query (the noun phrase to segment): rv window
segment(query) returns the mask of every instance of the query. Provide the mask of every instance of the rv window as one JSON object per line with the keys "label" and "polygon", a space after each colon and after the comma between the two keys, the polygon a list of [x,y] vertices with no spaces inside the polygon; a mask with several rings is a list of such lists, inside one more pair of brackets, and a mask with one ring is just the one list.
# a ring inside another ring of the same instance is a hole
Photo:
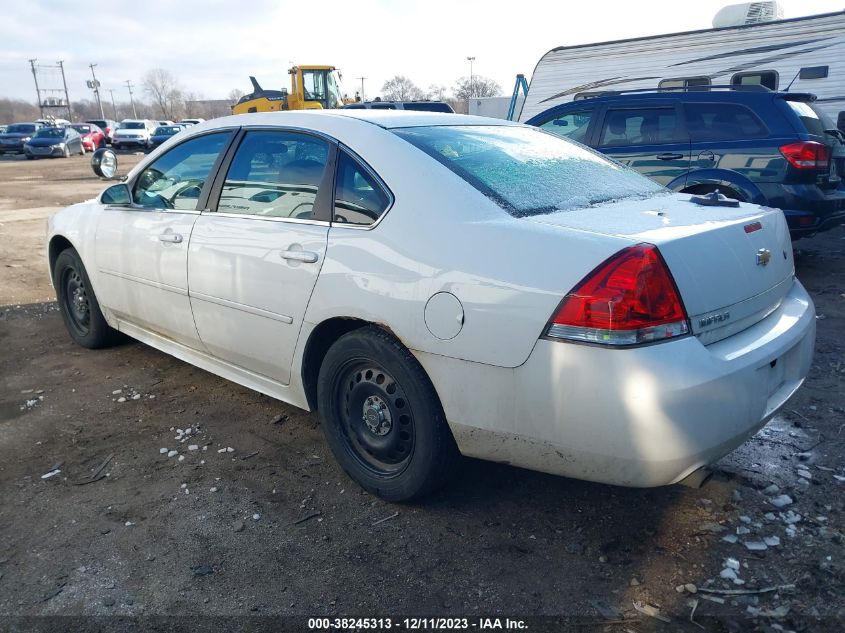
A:
{"label": "rv window", "polygon": [[658,89],[700,88],[705,88],[711,86],[711,81],[709,77],[705,77],[674,78],[661,80],[658,85]]}
{"label": "rv window", "polygon": [[735,86],[762,86],[771,90],[777,90],[778,84],[778,73],[775,71],[759,71],[755,72],[741,73],[734,74],[731,80],[731,84]]}
{"label": "rv window", "polygon": [[715,103],[685,103],[684,106],[687,129],[692,142],[701,141],[734,140],[763,137],[769,133],[757,117],[747,108],[738,104]]}
{"label": "rv window", "polygon": [[676,127],[676,114],[673,108],[636,108],[638,109],[611,110],[606,113],[599,146],[622,146],[670,143],[677,140]]}
{"label": "rv window", "polygon": [[607,92],[581,92],[583,93],[578,93],[574,95],[573,100],[575,101],[590,98],[601,96],[607,94]]}
{"label": "rv window", "polygon": [[592,115],[592,111],[588,110],[581,110],[583,111],[566,113],[553,118],[541,124],[539,127],[558,136],[565,137],[575,141],[583,143],[586,142],[586,137]]}

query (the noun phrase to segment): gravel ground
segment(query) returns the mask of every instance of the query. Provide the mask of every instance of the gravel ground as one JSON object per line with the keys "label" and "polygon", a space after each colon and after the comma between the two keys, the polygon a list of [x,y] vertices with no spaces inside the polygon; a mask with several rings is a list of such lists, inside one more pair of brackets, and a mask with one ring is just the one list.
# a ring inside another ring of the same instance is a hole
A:
{"label": "gravel ground", "polygon": [[[0,217],[4,253],[21,261],[14,274],[0,273],[0,403],[0,630],[167,630],[173,626],[213,630],[308,630],[306,616],[392,617],[394,630],[405,616],[468,616],[470,628],[483,629],[481,617],[557,617],[527,621],[528,630],[676,631],[841,631],[845,625],[842,494],[845,484],[845,354],[845,229],[798,242],[797,273],[813,295],[819,313],[817,352],[808,382],[769,426],[718,465],[714,478],[703,488],[626,489],[571,480],[468,459],[449,488],[416,505],[391,505],[364,493],[336,466],[313,416],[235,385],[135,342],[94,353],[71,344],[53,302],[24,303],[22,289],[31,289],[29,301],[46,300],[50,292],[37,235],[30,230],[27,249],[15,245],[16,227],[44,219],[28,217],[26,210],[55,206],[53,178],[63,177],[91,195],[103,185],[85,174],[86,163],[70,160],[62,172],[58,161],[31,163],[0,160]],[[17,195],[24,211],[12,214]],[[76,621],[44,616],[86,616]]]}

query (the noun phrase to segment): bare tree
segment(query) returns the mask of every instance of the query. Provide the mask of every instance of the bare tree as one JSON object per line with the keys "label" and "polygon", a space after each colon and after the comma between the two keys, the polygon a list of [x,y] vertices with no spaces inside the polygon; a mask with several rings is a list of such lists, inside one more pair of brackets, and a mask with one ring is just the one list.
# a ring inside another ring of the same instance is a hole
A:
{"label": "bare tree", "polygon": [[428,89],[427,95],[426,95],[428,99],[438,101],[443,101],[446,97],[448,89],[443,85],[435,84],[431,84]]}
{"label": "bare tree", "polygon": [[457,80],[453,92],[456,98],[463,100],[474,98],[480,98],[498,96],[502,94],[502,90],[499,84],[494,80],[478,75],[472,75],[471,81],[469,77],[462,77]]}
{"label": "bare tree", "polygon": [[160,111],[162,116],[167,119],[176,119],[182,104],[182,91],[175,76],[169,71],[161,68],[157,68],[147,71],[142,80],[142,87],[151,98]]}
{"label": "bare tree", "polygon": [[245,94],[241,89],[235,88],[230,91],[227,96],[227,99],[233,104],[237,103],[240,99]]}
{"label": "bare tree", "polygon": [[420,100],[424,98],[424,93],[413,81],[406,77],[401,75],[397,75],[384,83],[381,90],[384,100],[391,101],[407,101]]}
{"label": "bare tree", "polygon": [[0,120],[4,123],[11,123],[31,121],[41,116],[38,107],[33,103],[19,99],[4,98],[0,98]]}

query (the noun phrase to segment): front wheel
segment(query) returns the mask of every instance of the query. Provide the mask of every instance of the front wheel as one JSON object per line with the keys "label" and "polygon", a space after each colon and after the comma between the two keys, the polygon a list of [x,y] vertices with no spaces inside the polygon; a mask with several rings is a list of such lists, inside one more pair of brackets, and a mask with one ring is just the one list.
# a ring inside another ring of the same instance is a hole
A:
{"label": "front wheel", "polygon": [[329,349],[321,366],[318,381],[318,405],[321,424],[334,455],[349,476],[367,490],[389,501],[405,501],[424,496],[443,484],[454,469],[459,455],[434,387],[418,362],[402,344],[389,334],[375,327],[367,327],[345,334]]}
{"label": "front wheel", "polygon": [[53,280],[62,317],[66,327],[72,339],[81,346],[94,349],[112,345],[121,339],[120,333],[109,326],[102,313],[83,264],[76,250],[70,247],[59,254],[53,272]]}

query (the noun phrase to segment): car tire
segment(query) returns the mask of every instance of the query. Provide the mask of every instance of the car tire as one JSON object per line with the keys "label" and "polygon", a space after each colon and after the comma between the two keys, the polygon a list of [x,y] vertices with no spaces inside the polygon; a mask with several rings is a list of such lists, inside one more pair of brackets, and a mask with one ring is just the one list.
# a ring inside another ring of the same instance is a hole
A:
{"label": "car tire", "polygon": [[329,445],[337,460],[350,477],[368,491],[392,502],[409,501],[426,495],[445,483],[459,461],[459,453],[433,385],[415,357],[393,336],[376,327],[364,327],[342,336],[329,349],[320,367],[317,385],[317,395],[319,418]]}
{"label": "car tire", "polygon": [[110,346],[120,341],[123,337],[119,332],[108,325],[100,308],[84,266],[76,250],[71,247],[59,253],[53,271],[53,280],[62,317],[69,334],[76,343],[84,347],[94,349]]}
{"label": "car tire", "polygon": [[63,157],[65,158],[69,158],[71,154],[70,149],[68,145],[65,145],[65,147],[63,151]]}

